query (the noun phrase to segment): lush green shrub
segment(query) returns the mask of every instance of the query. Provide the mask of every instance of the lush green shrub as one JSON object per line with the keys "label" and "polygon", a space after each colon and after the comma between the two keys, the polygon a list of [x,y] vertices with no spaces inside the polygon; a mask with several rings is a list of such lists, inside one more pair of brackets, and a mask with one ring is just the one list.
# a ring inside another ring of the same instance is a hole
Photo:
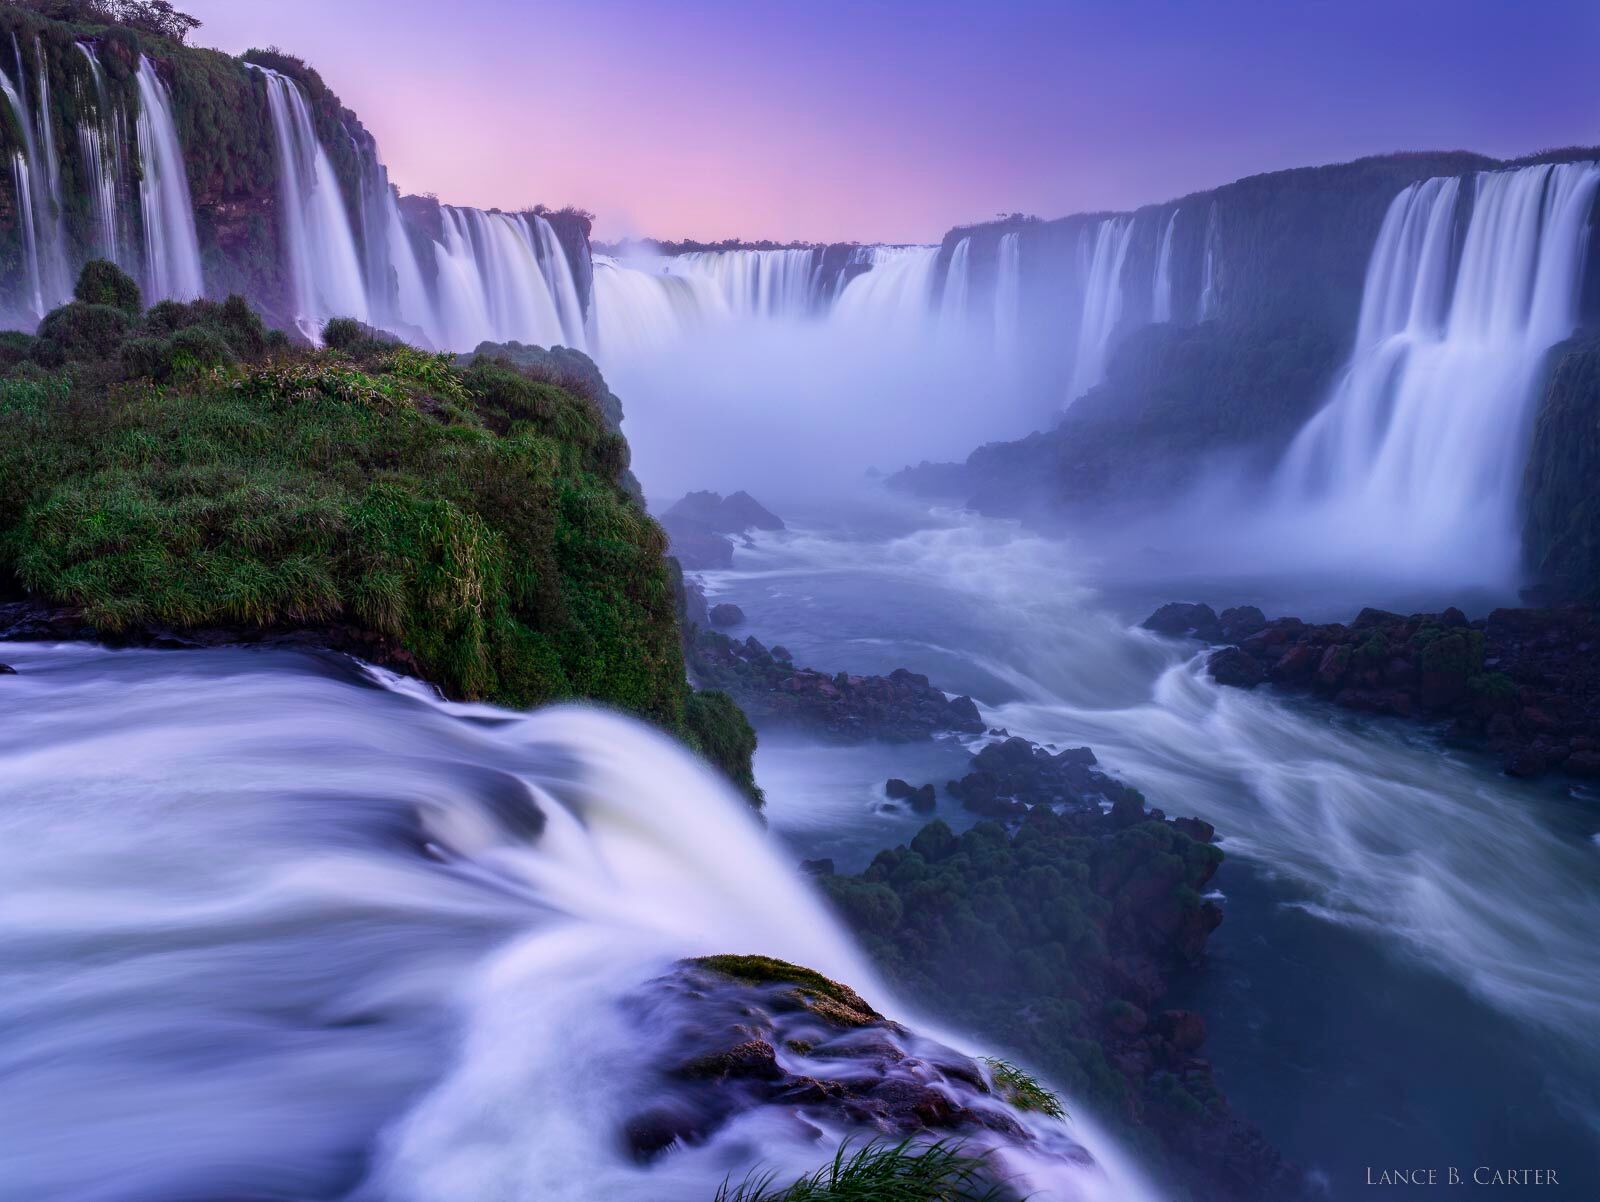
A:
{"label": "lush green shrub", "polygon": [[88,304],[112,306],[135,316],[142,310],[142,300],[140,290],[136,282],[113,263],[102,259],[95,259],[86,264],[79,276],[74,291],[75,299]]}
{"label": "lush green shrub", "polygon": [[[163,383],[103,383],[104,363],[69,364],[44,384],[16,369],[0,394],[0,572],[43,598],[83,607],[87,620],[109,633],[149,626],[354,627],[371,640],[368,651],[404,663],[454,694],[524,706],[567,696],[604,700],[687,734],[685,678],[661,531],[617,482],[615,438],[594,403],[496,364],[455,371],[446,358],[392,345],[365,368],[334,352],[277,350],[246,305],[231,301],[155,305],[124,350],[116,345],[129,323],[122,310],[74,303],[48,323],[46,342],[122,352],[122,367]],[[713,698],[696,701],[695,743],[748,785],[748,733],[730,706]]]}
{"label": "lush green shrub", "polygon": [[124,310],[107,305],[73,301],[47,314],[39,328],[38,340],[33,349],[34,357],[46,367],[56,367],[68,362],[106,360],[116,355],[131,329],[130,318]]}

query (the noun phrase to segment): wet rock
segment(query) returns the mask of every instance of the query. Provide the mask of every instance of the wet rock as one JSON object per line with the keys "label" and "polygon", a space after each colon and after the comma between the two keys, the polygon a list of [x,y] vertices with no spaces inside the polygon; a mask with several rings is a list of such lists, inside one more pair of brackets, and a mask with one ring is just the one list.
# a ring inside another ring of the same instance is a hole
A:
{"label": "wet rock", "polygon": [[1215,641],[1221,638],[1221,628],[1217,615],[1209,606],[1202,603],[1171,602],[1160,607],[1142,623],[1143,628],[1174,637],[1191,637],[1206,641]]}
{"label": "wet rock", "polygon": [[0,663],[0,675],[16,675],[17,672],[15,668],[8,664]]}
{"label": "wet rock", "polygon": [[691,675],[698,687],[723,689],[735,698],[756,728],[794,727],[846,741],[881,739],[887,741],[921,741],[943,732],[978,734],[985,729],[976,706],[968,697],[949,698],[923,675],[901,668],[882,676],[864,676],[841,672],[830,675],[795,665],[787,651],[769,650],[752,637],[740,643],[715,630],[694,630],[686,644]]}
{"label": "wet rock", "polygon": [[717,627],[726,628],[742,624],[746,620],[744,612],[738,605],[728,602],[712,605],[709,610],[709,618],[711,623]]}
{"label": "wet rock", "polygon": [[1225,641],[1236,642],[1260,632],[1266,625],[1266,618],[1262,611],[1254,606],[1242,606],[1224,609],[1219,618],[1219,625],[1221,636]]}
{"label": "wet rock", "polygon": [[1252,688],[1266,681],[1266,672],[1255,658],[1234,646],[1214,653],[1207,662],[1208,671],[1219,684],[1247,689]]}
{"label": "wet rock", "polygon": [[932,784],[924,784],[910,795],[909,803],[913,811],[925,814],[935,811],[937,800],[935,788]]}
{"label": "wet rock", "polygon": [[832,858],[802,859],[800,866],[801,870],[809,875],[818,876],[831,875],[835,873],[835,863]]}
{"label": "wet rock", "polygon": [[892,800],[899,800],[911,797],[916,790],[905,780],[898,778],[890,778],[885,783],[884,790],[887,797]]}
{"label": "wet rock", "polygon": [[636,1025],[650,1036],[641,1049],[655,1062],[655,1079],[648,1092],[649,1104],[621,1123],[621,1137],[636,1159],[649,1162],[678,1146],[700,1144],[737,1118],[765,1110],[817,1128],[855,1128],[873,1137],[994,1138],[1013,1143],[1035,1143],[1009,1102],[992,1091],[982,1069],[966,1056],[884,1018],[849,987],[800,966],[760,956],[717,956],[681,962],[671,973],[642,987],[626,1006]]}

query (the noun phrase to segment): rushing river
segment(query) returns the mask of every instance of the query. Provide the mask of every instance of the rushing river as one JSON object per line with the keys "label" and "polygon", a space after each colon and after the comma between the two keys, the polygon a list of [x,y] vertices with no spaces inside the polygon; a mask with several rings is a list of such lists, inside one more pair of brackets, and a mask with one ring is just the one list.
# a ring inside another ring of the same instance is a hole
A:
{"label": "rushing river", "polygon": [[[1164,599],[1259,604],[1269,612],[1347,618],[1362,604],[1441,608],[1462,598],[1321,589],[1314,604],[1270,581],[1161,583],[1166,564],[1150,551],[1137,571],[999,522],[891,514],[871,519],[820,517],[738,550],[734,570],[707,576],[716,598],[735,600],[749,616],[748,631],[820,669],[881,672],[904,664],[978,700],[989,722],[1045,743],[1093,746],[1101,759],[1170,813],[1197,814],[1216,824],[1229,859],[1218,879],[1228,919],[1212,941],[1209,967],[1185,985],[1183,1001],[1206,1012],[1220,1081],[1238,1109],[1343,1199],[1385,1194],[1363,1182],[1367,1166],[1556,1167],[1563,1188],[1553,1196],[1581,1202],[1600,1186],[1600,816],[1596,797],[1555,782],[1517,783],[1475,758],[1443,750],[1434,733],[1414,725],[1369,720],[1306,700],[1217,688],[1191,647],[1152,637],[1134,624]],[[803,856],[831,855],[849,870],[923,820],[884,803],[884,777],[943,783],[963,759],[959,745],[859,748],[821,756],[802,741],[768,739],[757,756],[774,826]],[[972,820],[942,795],[939,814],[956,825]]]}
{"label": "rushing river", "polygon": [[[642,1166],[626,1153],[621,1125],[651,1098],[660,1032],[629,1002],[682,956],[733,952],[777,954],[853,983],[888,1014],[904,1014],[741,798],[681,748],[633,721],[584,708],[554,708],[526,715],[438,701],[424,687],[329,656],[248,650],[114,651],[83,645],[0,644],[17,673],[0,682],[0,1198],[8,1202],[208,1202],[242,1198],[368,1202],[709,1202],[722,1180],[761,1165],[790,1178],[829,1159],[843,1134],[802,1124],[776,1105],[738,1117],[705,1141]],[[1111,1144],[1077,1117],[1036,1132],[1038,1153],[1006,1161],[1039,1198],[1102,1202],[1154,1199]]]}

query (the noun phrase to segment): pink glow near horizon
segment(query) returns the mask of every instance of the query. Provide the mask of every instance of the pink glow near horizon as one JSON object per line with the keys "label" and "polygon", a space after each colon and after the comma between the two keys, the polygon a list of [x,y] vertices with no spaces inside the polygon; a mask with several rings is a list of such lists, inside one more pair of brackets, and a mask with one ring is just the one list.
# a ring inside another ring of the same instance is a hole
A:
{"label": "pink glow near horizon", "polygon": [[505,207],[576,204],[598,214],[597,235],[931,242],[953,225],[1018,210],[1043,214],[1138,206],[1261,171],[1402,149],[1473,149],[1506,156],[1551,145],[1600,141],[1600,105],[1588,98],[1584,58],[1600,30],[1600,15],[1581,2],[1519,7],[1489,3],[1318,6],[1293,12],[1253,0],[1190,7],[1154,0],[1117,6],[1077,3],[767,3],[550,0],[537,6],[498,0],[461,0],[447,7],[415,0],[281,0],[271,5],[192,0],[182,5],[206,22],[195,41],[232,52],[272,44],[307,59],[375,134],[397,185],[457,203]]}

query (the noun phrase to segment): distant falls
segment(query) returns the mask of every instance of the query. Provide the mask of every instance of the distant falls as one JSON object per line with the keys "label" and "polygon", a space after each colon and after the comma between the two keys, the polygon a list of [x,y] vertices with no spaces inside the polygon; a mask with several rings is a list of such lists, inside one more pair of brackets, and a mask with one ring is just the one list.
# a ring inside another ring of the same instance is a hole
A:
{"label": "distant falls", "polygon": [[1465,184],[1453,177],[1425,180],[1404,189],[1389,207],[1367,271],[1355,350],[1329,402],[1295,439],[1278,476],[1279,501],[1306,513],[1314,536],[1334,544],[1349,543],[1402,560],[1434,561],[1490,579],[1510,577],[1518,554],[1515,521],[1521,471],[1545,352],[1576,329],[1583,257],[1600,174],[1597,164],[1579,162],[1484,172]]}

